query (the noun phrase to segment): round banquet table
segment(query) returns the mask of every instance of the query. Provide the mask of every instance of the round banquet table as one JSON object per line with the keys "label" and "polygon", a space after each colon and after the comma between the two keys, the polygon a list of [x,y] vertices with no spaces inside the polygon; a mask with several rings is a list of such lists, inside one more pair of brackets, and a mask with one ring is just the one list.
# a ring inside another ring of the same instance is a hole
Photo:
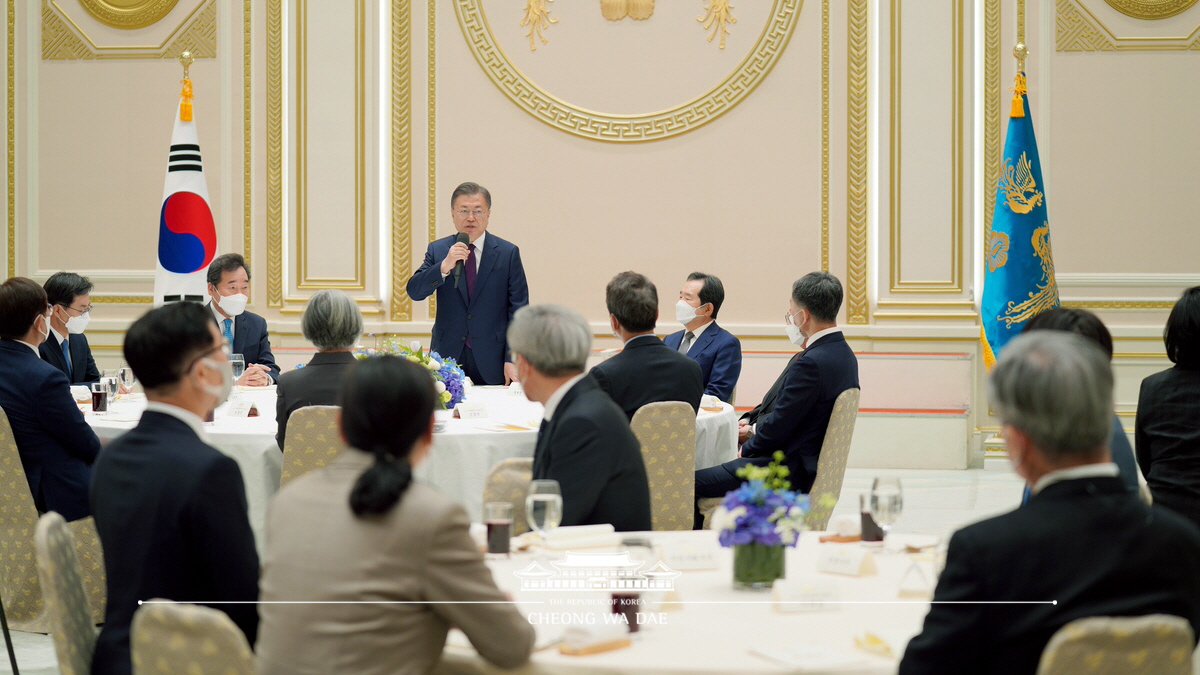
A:
{"label": "round banquet table", "polygon": [[[535,563],[546,569],[563,560],[563,552],[514,553],[509,560],[488,560],[499,588],[509,593],[538,633],[536,650],[528,664],[513,671],[500,671],[482,660],[459,631],[452,630],[436,673],[458,675],[499,672],[546,675],[654,675],[723,673],[823,673],[842,675],[881,675],[894,673],[907,641],[918,632],[929,607],[929,596],[900,596],[901,579],[918,573],[933,583],[933,555],[891,552],[907,540],[927,546],[931,538],[891,534],[888,552],[873,551],[877,574],[855,577],[818,572],[816,564],[819,547],[863,547],[859,544],[819,544],[817,532],[804,532],[798,547],[787,551],[785,584],[818,587],[827,601],[819,606],[791,604],[793,611],[783,612],[770,592],[732,589],[732,549],[720,548],[713,531],[644,533],[653,541],[656,550],[646,557],[646,569],[661,559],[666,547],[683,545],[716,553],[716,569],[681,571],[674,583],[677,595],[670,599],[664,592],[641,593],[642,624],[629,647],[583,656],[561,655],[554,643],[568,625],[604,625],[610,612],[611,590],[549,591],[524,590],[515,574]],[[853,641],[869,632],[885,640],[892,653],[888,657],[859,650]],[[583,552],[615,551],[597,548]]]}
{"label": "round banquet table", "polygon": [[[435,433],[432,451],[415,472],[417,478],[433,485],[465,506],[473,522],[482,520],[482,490],[490,468],[507,457],[532,457],[543,410],[542,404],[526,400],[524,395],[504,387],[473,387],[469,399],[483,404],[487,417],[479,419],[448,419],[443,429]],[[235,388],[231,398],[252,400],[260,413],[258,417],[238,418],[228,416],[228,402],[214,412],[214,422],[205,425],[209,443],[238,462],[246,489],[250,521],[261,554],[267,504],[279,486],[283,456],[276,444],[275,386],[251,388]],[[720,412],[700,411],[696,424],[696,469],[711,466],[736,457],[737,418],[732,406],[723,403]],[[133,428],[145,406],[145,395],[135,394],[112,402],[109,413],[98,415],[85,408],[85,418],[104,444]]]}

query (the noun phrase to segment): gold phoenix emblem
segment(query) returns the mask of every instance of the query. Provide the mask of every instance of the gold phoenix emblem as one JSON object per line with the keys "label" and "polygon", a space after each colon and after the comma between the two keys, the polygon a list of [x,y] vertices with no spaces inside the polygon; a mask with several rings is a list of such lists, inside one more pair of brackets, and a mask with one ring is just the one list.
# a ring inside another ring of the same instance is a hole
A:
{"label": "gold phoenix emblem", "polygon": [[1006,264],[1008,255],[1009,243],[1010,239],[1008,234],[1004,232],[993,230],[987,242],[987,267],[989,272],[992,272]]}
{"label": "gold phoenix emblem", "polygon": [[1004,172],[1000,180],[1000,186],[1005,192],[1007,205],[1014,213],[1026,214],[1043,201],[1043,195],[1038,189],[1031,170],[1031,164],[1025,152],[1022,152],[1015,168],[1010,162],[1006,161]]}
{"label": "gold phoenix emblem", "polygon": [[705,15],[696,18],[703,23],[703,29],[711,31],[707,41],[712,42],[715,36],[720,35],[719,48],[724,49],[726,45],[726,38],[729,33],[729,25],[737,22],[732,12],[733,8],[728,0],[708,0]]}
{"label": "gold phoenix emblem", "polygon": [[655,0],[600,0],[601,12],[605,19],[615,21],[620,20],[628,16],[636,20],[644,20],[650,17],[654,10]]}
{"label": "gold phoenix emblem", "polygon": [[1004,315],[999,315],[997,319],[1004,321],[1007,329],[1013,324],[1025,321],[1037,314],[1056,305],[1059,296],[1051,254],[1048,223],[1044,221],[1044,225],[1035,230],[1031,238],[1035,251],[1034,255],[1040,258],[1043,278],[1036,284],[1038,291],[1029,293],[1028,299],[1020,303],[1008,302]]}
{"label": "gold phoenix emblem", "polygon": [[529,26],[528,37],[531,51],[536,51],[536,39],[540,39],[543,44],[547,44],[547,39],[543,33],[551,24],[559,22],[557,18],[550,18],[547,3],[553,0],[527,0],[525,7],[525,16],[519,26]]}

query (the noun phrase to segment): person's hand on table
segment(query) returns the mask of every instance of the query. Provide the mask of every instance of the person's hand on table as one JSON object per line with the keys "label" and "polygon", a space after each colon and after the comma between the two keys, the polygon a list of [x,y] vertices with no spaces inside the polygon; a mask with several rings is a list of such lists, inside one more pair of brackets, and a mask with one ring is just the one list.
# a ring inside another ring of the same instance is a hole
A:
{"label": "person's hand on table", "polygon": [[118,394],[129,394],[133,392],[133,388],[123,384],[119,384]]}
{"label": "person's hand on table", "polygon": [[271,380],[268,369],[260,364],[247,364],[244,374],[234,383],[240,386],[267,386],[271,384]]}
{"label": "person's hand on table", "polygon": [[441,273],[444,275],[450,273],[459,261],[466,261],[470,253],[468,246],[462,243],[455,243],[448,251],[440,266]]}
{"label": "person's hand on table", "polygon": [[505,361],[503,369],[505,381],[504,384],[508,385],[517,380],[517,376],[516,367],[514,363]]}
{"label": "person's hand on table", "polygon": [[738,421],[738,442],[739,446],[745,443],[753,433],[752,426],[744,419]]}

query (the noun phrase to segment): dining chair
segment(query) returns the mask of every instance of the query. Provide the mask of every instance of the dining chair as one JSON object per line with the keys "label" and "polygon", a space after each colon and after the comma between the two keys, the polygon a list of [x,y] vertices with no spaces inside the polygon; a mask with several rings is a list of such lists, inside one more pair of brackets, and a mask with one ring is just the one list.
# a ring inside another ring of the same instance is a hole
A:
{"label": "dining chair", "polygon": [[1036,675],[1188,675],[1192,673],[1193,632],[1187,620],[1177,616],[1153,614],[1139,617],[1088,617],[1067,623],[1052,636],[1041,657]]}
{"label": "dining chair", "polygon": [[222,675],[253,675],[255,671],[254,657],[244,634],[224,612],[206,606],[172,602],[155,599],[143,604],[134,614],[131,631],[131,652],[134,672],[161,675],[192,675],[196,673],[218,673]]}
{"label": "dining chair", "polygon": [[293,411],[288,419],[283,452],[283,463],[281,471],[281,487],[299,476],[326,465],[347,448],[340,437],[337,425],[337,416],[340,410],[339,406],[320,405],[302,407]]}
{"label": "dining chair", "polygon": [[528,457],[505,459],[493,466],[488,473],[483,490],[483,503],[494,502],[511,502],[513,507],[512,537],[529,530],[525,513],[525,500],[532,476],[533,459]]}
{"label": "dining chair", "polygon": [[[34,534],[39,517],[20,458],[15,439],[6,414],[0,408],[0,534],[0,597],[4,598],[7,622],[13,630],[45,633],[50,629],[37,569]],[[89,517],[67,524],[72,532],[94,623],[103,622],[106,590],[102,551],[93,518]]]}
{"label": "dining chair", "polygon": [[861,390],[857,388],[849,388],[840,393],[835,401],[823,440],[814,481],[808,494],[810,505],[806,518],[807,529],[819,531],[825,530],[834,507],[838,501],[843,483],[847,461],[856,420]]}
{"label": "dining chair", "polygon": [[91,670],[91,663],[96,641],[96,632],[71,529],[59,513],[49,511],[39,519],[35,531],[35,542],[39,575],[51,633],[53,637],[59,671],[64,675],[88,675]]}
{"label": "dining chair", "polygon": [[631,422],[631,427],[640,444],[650,491],[652,523],[652,530],[692,530],[694,517],[695,453],[696,414],[688,403],[680,401],[664,401],[645,404],[636,411]]}

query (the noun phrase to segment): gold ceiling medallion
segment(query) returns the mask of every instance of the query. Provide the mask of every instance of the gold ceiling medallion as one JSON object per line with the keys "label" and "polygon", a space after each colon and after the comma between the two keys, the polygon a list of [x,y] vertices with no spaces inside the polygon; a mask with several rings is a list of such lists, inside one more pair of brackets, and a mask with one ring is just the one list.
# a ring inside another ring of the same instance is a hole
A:
{"label": "gold ceiling medallion", "polygon": [[803,0],[774,0],[767,23],[749,53],[728,76],[706,93],[665,110],[645,113],[625,114],[597,112],[568,103],[541,88],[516,67],[496,41],[485,16],[482,0],[455,0],[454,7],[465,39],[480,66],[497,87],[519,107],[546,124],[580,137],[613,142],[637,142],[667,138],[691,131],[715,119],[738,104],[756,88],[771,70],[786,48],[800,15]]}
{"label": "gold ceiling medallion", "polygon": [[1163,19],[1182,13],[1193,6],[1198,0],[1104,0],[1108,5],[1122,13],[1135,18],[1148,20]]}
{"label": "gold ceiling medallion", "polygon": [[551,24],[559,22],[557,18],[550,18],[547,2],[552,0],[527,0],[525,7],[525,16],[519,25],[523,27],[529,25],[528,37],[531,51],[536,51],[536,45],[535,38],[540,40],[543,44],[547,44],[547,39],[543,33]]}
{"label": "gold ceiling medallion", "polygon": [[160,20],[174,8],[179,0],[78,0],[83,8],[95,19],[109,26],[120,29],[137,29],[149,26]]}
{"label": "gold ceiling medallion", "polygon": [[601,12],[605,19],[616,21],[620,20],[628,16],[636,20],[646,20],[654,13],[655,0],[600,0]]}
{"label": "gold ceiling medallion", "polygon": [[706,14],[697,18],[698,21],[703,23],[703,28],[710,31],[707,39],[711,43],[716,35],[720,35],[719,48],[724,49],[726,45],[726,38],[729,32],[728,25],[736,23],[729,0],[708,0],[706,8]]}
{"label": "gold ceiling medallion", "polygon": [[1041,202],[1043,197],[1041,192],[1036,189],[1036,183],[1032,175],[1030,162],[1025,152],[1022,152],[1014,169],[1011,163],[1006,161],[1004,172],[1000,180],[1000,187],[1005,191],[1007,205],[1014,213],[1027,214]]}

